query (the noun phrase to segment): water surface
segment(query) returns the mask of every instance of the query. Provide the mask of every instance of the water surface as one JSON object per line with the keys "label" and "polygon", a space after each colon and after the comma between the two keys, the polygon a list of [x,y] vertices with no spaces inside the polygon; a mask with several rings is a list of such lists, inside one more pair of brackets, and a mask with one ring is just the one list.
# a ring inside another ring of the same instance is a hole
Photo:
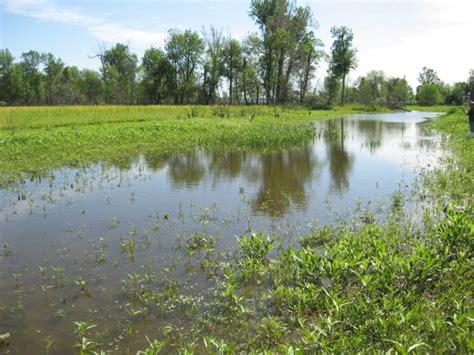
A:
{"label": "water surface", "polygon": [[[189,326],[186,312],[171,308],[164,311],[148,308],[140,316],[132,315],[136,305],[122,291],[130,274],[154,274],[150,284],[160,290],[172,280],[178,284],[180,294],[199,299],[214,282],[208,270],[201,271],[202,254],[185,251],[188,240],[194,233],[207,233],[218,238],[215,255],[233,248],[236,237],[252,230],[272,233],[284,243],[291,243],[294,237],[311,231],[315,226],[332,223],[341,218],[349,219],[354,210],[363,206],[373,211],[390,207],[392,194],[409,191],[421,169],[435,164],[441,153],[438,137],[426,128],[425,120],[437,114],[412,112],[356,116],[314,123],[317,134],[313,141],[300,148],[272,153],[197,151],[181,154],[135,156],[115,166],[97,164],[86,169],[61,169],[52,172],[49,178],[28,182],[13,190],[0,191],[0,329],[0,334],[9,331],[12,335],[9,351],[26,353],[44,347],[47,336],[54,341],[50,353],[68,353],[77,338],[73,333],[73,321],[92,321],[96,323],[104,349],[128,349],[135,351],[146,346],[146,336],[157,338],[165,325]],[[76,280],[87,280],[87,293],[81,292]],[[132,239],[134,243],[133,258],[126,246]]]}

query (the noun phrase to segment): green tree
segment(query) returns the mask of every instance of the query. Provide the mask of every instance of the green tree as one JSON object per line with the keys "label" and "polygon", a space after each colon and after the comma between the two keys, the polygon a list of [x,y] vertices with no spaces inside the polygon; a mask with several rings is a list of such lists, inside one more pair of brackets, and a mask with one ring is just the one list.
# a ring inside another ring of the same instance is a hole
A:
{"label": "green tree", "polygon": [[203,102],[206,104],[214,103],[217,95],[218,87],[224,71],[224,67],[225,55],[223,54],[224,48],[224,41],[222,35],[222,31],[216,29],[215,27],[211,27],[209,31],[203,31],[204,39],[206,44],[205,57],[203,67],[203,77],[202,90]]}
{"label": "green tree", "polygon": [[[248,70],[246,73],[242,73],[243,68],[243,52],[241,44],[235,39],[229,38],[226,42],[223,49],[224,67],[224,77],[227,79],[229,87],[229,103],[233,104],[235,97],[238,104],[240,95],[236,95],[235,88],[238,88],[239,84],[239,73],[241,73],[244,75],[249,75]],[[242,82],[244,79],[242,77]]]}
{"label": "green tree", "polygon": [[43,55],[36,51],[31,50],[22,54],[20,63],[22,78],[23,78],[22,82],[24,86],[22,89],[23,99],[25,103],[30,104],[34,103],[40,105],[42,96],[43,84],[44,77],[40,70],[40,65],[43,61]]}
{"label": "green tree", "polygon": [[255,0],[251,1],[250,15],[259,27],[262,35],[261,39],[255,42],[258,46],[261,53],[260,61],[262,72],[263,82],[267,103],[275,102],[284,103],[288,101],[291,88],[291,77],[296,73],[299,54],[301,54],[301,46],[308,43],[305,41],[309,35],[310,29],[313,23],[312,13],[309,7],[298,7],[295,2],[291,2],[287,0]]}
{"label": "green tree", "polygon": [[410,103],[413,98],[413,89],[409,85],[405,78],[389,78],[387,84],[387,95],[386,102],[389,107],[397,108],[401,107]]}
{"label": "green tree", "polygon": [[204,42],[197,32],[189,30],[183,32],[175,29],[169,31],[169,38],[165,46],[167,55],[173,68],[176,83],[175,100],[175,104],[189,103],[193,100],[197,91],[197,77],[198,67],[201,63],[202,55],[205,49]]}
{"label": "green tree", "polygon": [[138,69],[137,64],[138,60],[135,54],[130,52],[128,45],[117,43],[116,45],[103,53],[103,64],[107,73],[107,87],[110,97],[112,97],[115,103],[122,104],[128,103],[133,104],[135,96],[136,77]]}
{"label": "green tree", "polygon": [[81,95],[81,74],[79,69],[75,66],[66,66],[63,71],[61,76],[60,85],[59,91],[57,95],[57,102],[60,104],[80,104],[85,102],[85,98]]}
{"label": "green tree", "polygon": [[85,102],[91,105],[94,104],[98,104],[102,93],[102,82],[99,74],[93,70],[87,69],[81,70],[80,90],[86,101]]}
{"label": "green tree", "polygon": [[145,95],[148,103],[159,104],[165,102],[168,98],[172,97],[175,86],[172,66],[165,54],[162,50],[154,48],[149,48],[144,54],[142,61],[143,75],[143,79],[142,81]]}
{"label": "green tree", "polygon": [[324,81],[324,93],[326,97],[327,103],[329,105],[331,105],[336,99],[340,89],[340,81],[338,77],[333,73],[329,72]]}
{"label": "green tree", "polygon": [[243,42],[242,47],[242,64],[241,79],[242,93],[244,101],[247,105],[251,103],[258,104],[260,100],[260,94],[262,90],[262,85],[260,79],[258,66],[259,60],[259,53],[256,49],[254,41],[256,37],[252,36],[248,36]]}
{"label": "green tree", "polygon": [[359,78],[357,88],[358,94],[358,98],[359,102],[370,105],[383,104],[386,97],[387,87],[387,83],[385,75],[383,71],[375,71],[371,71],[364,77]]}
{"label": "green tree", "polygon": [[63,73],[64,67],[64,62],[59,58],[55,58],[53,54],[48,53],[43,56],[46,91],[46,103],[50,105],[56,104],[60,81]]}
{"label": "green tree", "polygon": [[0,52],[0,101],[11,104],[15,99],[15,90],[13,85],[14,67],[14,58],[8,49],[1,49]]}
{"label": "green tree", "polygon": [[436,84],[425,83],[417,88],[417,104],[424,106],[430,106],[439,104],[443,103],[443,97],[441,93],[440,86]]}
{"label": "green tree", "polygon": [[421,85],[428,84],[441,84],[441,81],[436,72],[432,69],[425,67],[423,67],[421,73],[419,74],[418,81],[419,81]]}
{"label": "green tree", "polygon": [[448,86],[446,89],[445,96],[444,100],[445,104],[452,105],[462,105],[465,103],[467,96],[468,98],[469,87],[468,83],[464,82],[458,82],[451,85],[453,86]]}
{"label": "green tree", "polygon": [[357,67],[357,61],[356,57],[357,51],[353,46],[353,35],[352,30],[344,26],[339,27],[331,27],[331,33],[334,40],[331,49],[331,57],[329,69],[333,77],[340,78],[341,80],[341,104],[344,105],[345,95],[345,84],[346,78],[349,72]]}
{"label": "green tree", "polygon": [[298,84],[299,104],[303,104],[308,90],[310,86],[310,81],[314,78],[314,74],[319,62],[324,55],[324,52],[320,49],[323,45],[322,41],[316,38],[315,37],[313,32],[309,32],[302,42],[298,49],[295,77]]}
{"label": "green tree", "polygon": [[469,73],[469,76],[467,84],[468,84],[469,99],[474,101],[474,69],[471,69]]}

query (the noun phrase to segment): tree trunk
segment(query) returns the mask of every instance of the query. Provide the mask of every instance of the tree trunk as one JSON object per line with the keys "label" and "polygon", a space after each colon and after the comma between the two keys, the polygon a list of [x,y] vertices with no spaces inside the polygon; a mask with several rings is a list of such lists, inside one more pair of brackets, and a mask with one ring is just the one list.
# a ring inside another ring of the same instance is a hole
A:
{"label": "tree trunk", "polygon": [[344,105],[345,93],[345,78],[346,74],[344,73],[342,77],[342,83],[341,100],[341,105]]}

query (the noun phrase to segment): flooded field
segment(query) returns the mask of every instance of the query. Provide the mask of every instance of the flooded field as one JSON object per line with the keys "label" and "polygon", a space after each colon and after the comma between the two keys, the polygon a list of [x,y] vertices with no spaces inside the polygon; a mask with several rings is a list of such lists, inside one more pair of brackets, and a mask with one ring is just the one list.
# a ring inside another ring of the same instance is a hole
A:
{"label": "flooded field", "polygon": [[11,332],[10,344],[5,351],[28,353],[38,349],[59,354],[86,347],[83,335],[94,329],[94,343],[88,346],[124,353],[149,346],[147,339],[170,339],[197,326],[192,314],[211,298],[218,264],[226,260],[236,246],[236,236],[259,231],[274,235],[278,246],[292,244],[295,237],[309,233],[316,227],[350,219],[356,209],[366,209],[376,213],[390,208],[397,197],[409,192],[421,169],[434,165],[442,153],[437,136],[426,128],[425,120],[438,114],[413,112],[356,116],[315,122],[316,138],[303,147],[287,151],[267,153],[229,152],[202,150],[187,153],[160,155],[137,155],[118,165],[97,164],[85,169],[58,169],[47,178],[31,181],[0,192],[0,333]]}

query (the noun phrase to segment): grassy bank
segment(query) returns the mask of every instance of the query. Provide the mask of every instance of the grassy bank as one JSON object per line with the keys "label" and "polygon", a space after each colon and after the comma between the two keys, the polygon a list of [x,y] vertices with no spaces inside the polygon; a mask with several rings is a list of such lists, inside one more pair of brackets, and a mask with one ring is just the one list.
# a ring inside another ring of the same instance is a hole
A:
{"label": "grassy bank", "polygon": [[315,133],[308,121],[338,117],[362,111],[363,107],[357,106],[350,106],[327,111],[312,111],[301,108],[255,106],[251,107],[231,106],[202,107],[192,106],[70,106],[68,107],[18,107],[0,108],[0,186],[8,184],[22,176],[35,176],[63,166],[80,166],[99,161],[116,162],[139,153],[166,153],[172,151],[185,151],[199,147],[225,150],[272,150],[293,147],[302,144],[312,138]]}

